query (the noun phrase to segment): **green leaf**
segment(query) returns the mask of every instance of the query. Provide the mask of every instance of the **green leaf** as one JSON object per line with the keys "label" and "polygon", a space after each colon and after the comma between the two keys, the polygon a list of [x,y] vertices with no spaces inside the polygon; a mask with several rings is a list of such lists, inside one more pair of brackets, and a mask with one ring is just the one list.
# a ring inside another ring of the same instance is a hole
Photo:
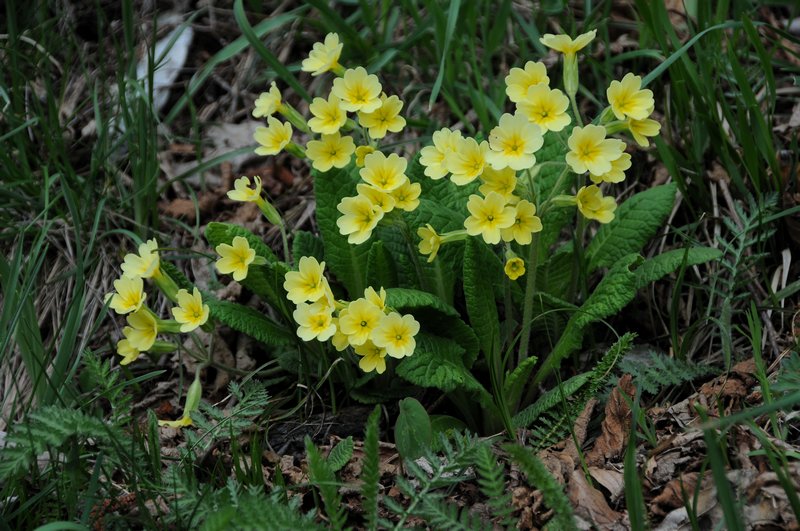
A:
{"label": "green leaf", "polygon": [[488,403],[492,403],[491,397],[488,393],[465,366],[464,361],[464,350],[455,341],[427,334],[421,333],[416,336],[417,345],[413,355],[402,360],[397,366],[397,374],[410,382],[423,387],[435,387],[445,392],[449,392],[458,389],[477,393],[483,399],[488,398]]}
{"label": "green leaf", "polygon": [[243,333],[267,345],[274,346],[287,345],[295,342],[294,334],[254,309],[236,303],[214,299],[204,293],[203,297],[204,301],[209,307],[211,316],[233,329]]}
{"label": "green leaf", "polygon": [[671,250],[644,261],[636,271],[636,288],[640,289],[658,280],[682,267],[686,267],[720,259],[723,254],[720,250],[708,247],[694,247],[692,248]]}
{"label": "green leaf", "polygon": [[369,241],[358,245],[348,243],[348,237],[341,234],[336,223],[341,214],[337,208],[342,198],[356,195],[356,185],[360,180],[357,167],[352,164],[342,169],[333,169],[323,174],[313,170],[314,188],[316,203],[316,216],[324,246],[326,263],[330,270],[345,287],[352,300],[362,296],[365,288],[368,256],[370,245]]}
{"label": "green leaf", "polygon": [[675,183],[658,186],[639,193],[626,200],[618,207],[614,220],[607,224],[602,225],[586,250],[589,272],[600,267],[609,267],[627,254],[640,252],[644,246],[658,231],[663,225],[673,206],[677,187]]}
{"label": "green leaf", "polygon": [[299,230],[294,232],[293,241],[293,246],[292,251],[295,262],[299,261],[300,257],[309,256],[316,258],[319,262],[324,261],[324,246],[322,240],[310,232],[302,230]]}
{"label": "green leaf", "polygon": [[477,358],[480,347],[478,339],[473,329],[463,322],[457,310],[444,302],[438,297],[430,293],[418,290],[402,288],[389,288],[387,292],[386,304],[394,309],[411,313],[415,315],[421,323],[431,330],[435,330],[438,334],[451,339],[460,345],[465,352],[464,360],[466,367],[471,367]]}
{"label": "green leaf", "polygon": [[571,378],[543,394],[538,400],[521,411],[512,418],[513,425],[518,428],[526,428],[532,424],[545,413],[557,405],[562,403],[563,399],[571,397],[587,383],[591,380],[594,372],[587,372],[576,375]]}
{"label": "green leaf", "polygon": [[531,372],[536,365],[538,360],[537,356],[532,356],[524,359],[510,374],[507,374],[503,387],[503,392],[507,404],[517,404],[521,397],[521,395],[526,383],[528,383]]}
{"label": "green leaf", "polygon": [[387,250],[383,241],[376,241],[372,243],[369,251],[367,263],[367,278],[368,284],[377,290],[380,287],[388,288],[397,286],[397,268],[394,260],[392,256]]}
{"label": "green leaf", "polygon": [[326,460],[329,466],[334,473],[338,471],[346,465],[353,455],[354,443],[352,436],[348,436],[347,438],[340,441],[330,452]]}
{"label": "green leaf", "polygon": [[616,262],[584,303],[570,318],[562,335],[552,352],[548,355],[533,381],[533,386],[541,383],[553,370],[557,369],[562,359],[581,347],[585,329],[590,324],[606,318],[617,313],[633,299],[636,293],[636,273],[630,268],[641,261],[641,257],[637,254],[630,254]]}
{"label": "green leaf", "polygon": [[311,483],[316,486],[320,493],[324,503],[326,513],[330,520],[331,527],[334,529],[343,529],[346,518],[337,480],[333,471],[328,462],[323,459],[319,451],[313,443],[310,437],[306,435],[304,441],[307,454],[308,472]]}
{"label": "green leaf", "polygon": [[413,398],[405,398],[399,402],[400,409],[395,426],[395,443],[400,454],[404,459],[414,460],[424,455],[431,448],[432,440],[432,430],[430,417],[420,402]]}
{"label": "green leaf", "polygon": [[463,272],[463,286],[467,309],[471,325],[479,339],[482,351],[489,360],[500,352],[500,328],[493,286],[498,282],[502,283],[502,265],[489,247],[475,238],[470,238],[465,245]]}

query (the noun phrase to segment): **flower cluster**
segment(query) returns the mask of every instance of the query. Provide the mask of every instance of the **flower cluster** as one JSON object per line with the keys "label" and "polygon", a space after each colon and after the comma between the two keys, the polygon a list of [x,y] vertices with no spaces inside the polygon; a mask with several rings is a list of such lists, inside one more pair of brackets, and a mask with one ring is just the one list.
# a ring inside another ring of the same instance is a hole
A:
{"label": "flower cluster", "polygon": [[297,335],[305,341],[317,340],[322,342],[330,340],[339,352],[351,347],[360,358],[359,367],[366,372],[375,371],[380,374],[386,370],[386,356],[401,358],[413,355],[416,345],[415,337],[421,327],[412,315],[402,315],[394,311],[386,305],[386,291],[382,288],[378,291],[371,287],[366,288],[363,297],[353,301],[336,300],[324,274],[325,262],[318,262],[314,257],[301,257],[298,264],[298,271],[287,272],[283,286],[289,298],[296,306],[293,316],[298,325]]}
{"label": "flower cluster", "polygon": [[[642,78],[629,73],[620,81],[612,81],[606,94],[609,105],[593,123],[583,125],[575,98],[578,84],[577,53],[594,39],[595,30],[572,39],[565,35],[544,35],[541,40],[543,44],[563,54],[564,91],[550,87],[550,78],[544,63],[529,61],[521,68],[512,68],[505,79],[507,96],[514,107],[514,114],[503,114],[486,141],[462,136],[462,132],[445,128],[434,132],[431,145],[422,148],[419,159],[426,176],[432,179],[448,177],[457,185],[466,185],[480,179],[479,194],[470,194],[466,206],[469,215],[464,222],[464,229],[440,234],[430,224],[418,229],[419,251],[431,261],[435,258],[442,244],[472,236],[480,236],[488,244],[506,243],[508,261],[504,271],[513,280],[524,274],[524,262],[512,252],[508,244],[528,245],[543,226],[536,209],[545,211],[552,206],[575,205],[585,218],[607,223],[613,220],[616,204],[613,197],[603,196],[600,185],[622,182],[632,162],[624,141],[609,136],[624,131],[629,132],[640,146],[648,146],[647,138],[658,134],[660,125],[649,117],[654,109],[653,92],[642,88]],[[544,145],[545,135],[557,135],[569,148],[564,160],[564,176],[569,172],[579,177],[587,174],[592,184],[585,186],[577,185],[576,195],[551,198],[535,197],[533,180],[537,174],[535,153]]]}
{"label": "flower cluster", "polygon": [[[145,352],[168,352],[175,349],[175,344],[164,341],[158,341],[157,336],[161,333],[188,333],[207,322],[209,315],[209,307],[203,303],[201,293],[195,287],[191,295],[186,289],[178,289],[173,280],[161,270],[157,241],[152,239],[138,246],[138,254],[130,253],[125,256],[121,266],[122,276],[113,283],[115,291],[109,294],[106,298],[110,308],[120,315],[126,315],[127,326],[123,328],[123,339],[117,343],[117,353],[122,356],[121,364],[126,365],[132,362]],[[161,320],[145,303],[147,296],[144,290],[144,279],[151,279],[165,295],[177,304],[171,309],[174,320]]]}
{"label": "flower cluster", "polygon": [[[282,101],[282,96],[274,83],[268,92],[262,94],[256,101],[253,116],[267,118],[269,126],[256,129],[255,140],[260,144],[255,153],[262,155],[273,155],[285,149],[308,159],[315,170],[325,173],[333,168],[344,168],[350,163],[354,154],[364,183],[359,185],[356,196],[344,198],[337,207],[342,214],[337,223],[341,234],[348,236],[348,243],[359,244],[368,240],[374,229],[384,216],[394,209],[412,211],[418,206],[421,187],[418,183],[412,183],[405,174],[407,160],[393,153],[386,155],[380,151],[377,141],[384,139],[388,133],[398,133],[405,127],[406,121],[400,114],[404,104],[398,96],[386,94],[377,76],[369,73],[362,66],[346,69],[338,63],[343,47],[335,33],[326,35],[324,42],[315,44],[308,58],[303,61],[301,68],[315,77],[331,70],[335,75],[328,97],[315,97],[308,107],[312,116],[307,122],[290,105]],[[307,133],[320,136],[307,141],[304,149],[291,142],[292,125]],[[275,112],[284,115],[291,123],[283,123],[272,117]],[[355,135],[360,136],[361,145],[356,146]]]}

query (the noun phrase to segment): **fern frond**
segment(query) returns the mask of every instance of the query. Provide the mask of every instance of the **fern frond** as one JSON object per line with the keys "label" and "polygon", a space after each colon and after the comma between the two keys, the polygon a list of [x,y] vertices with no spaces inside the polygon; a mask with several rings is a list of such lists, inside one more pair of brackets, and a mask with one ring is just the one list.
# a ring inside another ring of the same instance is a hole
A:
{"label": "fern frond", "polygon": [[124,440],[123,433],[116,427],[105,422],[99,418],[88,415],[78,410],[65,408],[60,406],[48,406],[31,413],[26,420],[17,425],[7,437],[0,458],[0,480],[27,470],[39,455],[51,449],[57,450],[73,437],[84,439],[91,438],[101,441]]}
{"label": "fern frond", "polygon": [[316,486],[323,500],[325,507],[325,511],[330,521],[332,529],[343,529],[345,524],[346,518],[342,501],[339,491],[339,484],[332,469],[329,465],[322,457],[319,451],[313,443],[310,437],[306,436],[305,441],[307,456],[309,477],[313,485]]}
{"label": "fern frond", "polygon": [[442,530],[463,531],[469,531],[485,529],[491,529],[491,525],[487,524],[478,517],[470,514],[468,508],[460,508],[456,505],[452,503],[447,503],[442,500],[440,495],[429,494],[422,499],[422,505],[416,515],[421,517],[429,524],[432,529]]}
{"label": "fern frond", "polygon": [[643,391],[655,395],[662,389],[666,387],[678,386],[709,374],[714,371],[713,367],[673,358],[651,351],[644,358],[636,359],[625,359],[620,364],[620,370],[633,376],[635,382]]}
{"label": "fern frond", "polygon": [[548,471],[538,458],[527,448],[517,445],[508,445],[504,447],[526,475],[530,484],[541,490],[545,503],[553,510],[554,514],[549,526],[552,529],[572,530],[576,528],[572,512],[572,508],[569,500],[564,492],[562,487]]}
{"label": "fern frond", "polygon": [[497,459],[489,444],[483,444],[477,449],[475,464],[478,474],[478,484],[481,491],[487,499],[487,503],[491,509],[494,517],[500,519],[500,525],[504,527],[510,527],[514,524],[511,515],[513,508],[511,497],[506,488],[505,481],[505,469]]}
{"label": "fern frond", "polygon": [[380,487],[379,454],[379,431],[380,406],[376,406],[370,415],[366,425],[364,445],[364,455],[362,469],[362,478],[363,483],[361,491],[363,498],[362,506],[364,510],[367,530],[377,530],[378,522],[378,496]]}
{"label": "fern frond", "polygon": [[354,443],[352,436],[350,436],[339,442],[329,453],[326,460],[329,466],[334,473],[337,472],[347,464],[353,455]]}

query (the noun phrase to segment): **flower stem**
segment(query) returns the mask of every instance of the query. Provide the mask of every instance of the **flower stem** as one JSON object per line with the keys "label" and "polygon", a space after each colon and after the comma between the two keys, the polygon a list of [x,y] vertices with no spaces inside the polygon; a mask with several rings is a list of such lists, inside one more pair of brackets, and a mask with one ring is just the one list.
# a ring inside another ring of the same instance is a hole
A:
{"label": "flower stem", "polygon": [[538,255],[539,237],[539,233],[534,233],[530,245],[527,263],[528,267],[522,319],[522,332],[520,340],[520,347],[518,353],[518,363],[522,363],[522,361],[528,357],[528,351],[530,340],[530,335],[533,318],[532,314],[533,310],[533,302],[536,285],[536,274]]}

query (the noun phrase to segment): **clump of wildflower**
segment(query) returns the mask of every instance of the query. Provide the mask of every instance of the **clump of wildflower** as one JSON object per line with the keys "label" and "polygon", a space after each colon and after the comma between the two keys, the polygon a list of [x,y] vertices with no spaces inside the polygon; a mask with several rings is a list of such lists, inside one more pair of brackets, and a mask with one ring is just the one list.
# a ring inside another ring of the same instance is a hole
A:
{"label": "clump of wildflower", "polygon": [[141,277],[131,278],[123,276],[113,282],[115,291],[106,298],[110,300],[109,307],[118,314],[122,315],[138,311],[142,306],[146,298],[146,294],[143,290],[143,281]]}
{"label": "clump of wildflower", "polygon": [[327,100],[320,97],[314,98],[312,102],[309,106],[309,110],[313,116],[307,123],[313,133],[324,134],[332,134],[338,132],[347,120],[347,115],[341,105],[341,100],[332,93]]}
{"label": "clump of wildflower", "polygon": [[603,223],[610,223],[614,218],[614,213],[617,206],[614,198],[609,196],[603,196],[599,187],[595,185],[583,186],[578,192],[575,198],[577,206],[582,215],[588,219],[593,219]]}
{"label": "clump of wildflower", "polygon": [[366,198],[385,213],[392,211],[396,205],[396,201],[394,197],[391,193],[367,184],[359,183],[356,188],[358,195]]}
{"label": "clump of wildflower", "polygon": [[364,127],[368,129],[369,136],[374,139],[381,139],[385,137],[388,132],[396,133],[402,130],[406,125],[406,121],[400,114],[404,103],[395,95],[388,97],[382,93],[380,97],[381,105],[377,109],[371,112],[359,112],[359,123]]}
{"label": "clump of wildflower", "polygon": [[383,209],[373,203],[367,198],[361,195],[354,197],[344,197],[336,207],[343,215],[336,220],[341,234],[348,236],[348,243],[355,244],[361,244],[368,240],[372,232],[384,215]]}
{"label": "clump of wildflower", "polygon": [[297,305],[308,301],[315,302],[326,296],[326,288],[329,289],[324,274],[325,262],[319,262],[313,257],[304,256],[300,258],[298,265],[298,271],[290,271],[286,273],[283,286],[287,293],[287,298]]}
{"label": "clump of wildflower", "polygon": [[232,245],[222,243],[216,246],[215,250],[220,257],[215,264],[217,270],[222,274],[232,274],[235,281],[240,282],[246,278],[250,264],[254,262],[256,258],[256,254],[255,250],[251,248],[247,239],[241,236],[235,236],[232,241]]}
{"label": "clump of wildflower", "polygon": [[399,187],[391,191],[391,195],[395,200],[395,207],[408,212],[414,211],[420,204],[419,198],[421,194],[421,185],[418,183],[412,183],[407,177]]}
{"label": "clump of wildflower", "polygon": [[365,156],[364,167],[358,172],[363,180],[378,189],[389,192],[401,186],[406,180],[405,172],[407,167],[407,163],[406,159],[393,153],[387,156],[378,151]]}
{"label": "clump of wildflower", "polygon": [[514,170],[520,170],[530,168],[535,164],[536,160],[534,153],[542,147],[543,143],[542,131],[537,124],[529,122],[525,116],[520,115],[502,114],[498,126],[492,129],[489,136],[490,151],[485,156],[487,161],[495,169],[502,169],[508,167]]}
{"label": "clump of wildflower", "polygon": [[275,82],[272,82],[269,91],[260,94],[258,98],[256,99],[252,113],[253,116],[257,118],[264,117],[269,117],[278,111],[282,103],[282,95]]}
{"label": "clump of wildflower", "polygon": [[378,325],[372,332],[370,338],[377,348],[385,348],[388,355],[395,358],[401,358],[412,355],[416,346],[415,335],[419,332],[420,324],[416,321],[412,315],[401,315],[395,312],[383,316]]}
{"label": "clump of wildflower", "polygon": [[129,339],[125,338],[117,342],[116,348],[117,354],[124,358],[120,361],[120,365],[127,365],[138,359],[141,354],[140,350],[134,347],[131,343]]}
{"label": "clump of wildflower", "polygon": [[343,77],[334,79],[331,93],[340,98],[342,108],[349,112],[360,112],[369,113],[378,109],[382,103],[380,98],[381,90],[381,85],[376,75],[370,74],[362,67],[345,70]]}
{"label": "clump of wildflower", "polygon": [[373,370],[380,374],[384,373],[386,369],[386,363],[385,359],[387,352],[385,348],[378,347],[371,341],[367,341],[363,344],[354,346],[354,352],[362,358],[359,362],[359,367],[365,372],[372,372]]}
{"label": "clump of wildflower", "polygon": [[458,185],[465,185],[471,182],[482,173],[487,164],[487,155],[490,150],[489,142],[483,141],[478,143],[475,139],[467,137],[458,140],[454,151],[448,153],[445,160],[446,168],[451,174],[451,180]]}
{"label": "clump of wildflower", "polygon": [[447,128],[444,128],[433,133],[432,137],[433,145],[422,148],[419,161],[421,165],[425,167],[424,174],[429,177],[436,180],[445,177],[449,172],[446,161],[447,157],[456,151],[460,143],[462,136],[460,131],[453,131]]}
{"label": "clump of wildflower", "polygon": [[339,327],[342,332],[347,335],[351,345],[361,345],[370,339],[373,331],[379,324],[384,316],[383,311],[376,305],[365,298],[360,298],[350,303],[347,307],[347,312],[340,312],[339,319]]}
{"label": "clump of wildflower", "polygon": [[[628,119],[626,122],[627,127],[637,144],[643,147],[649,147],[649,142],[647,137],[653,137],[659,134],[661,126],[657,121],[647,118],[642,120]],[[648,113],[648,115],[652,113],[652,108]]]}
{"label": "clump of wildflower", "polygon": [[496,192],[503,196],[507,202],[511,202],[517,183],[516,173],[513,169],[508,167],[498,170],[488,166],[480,176],[482,183],[478,190],[485,196],[491,192]]}
{"label": "clump of wildflower", "polygon": [[512,280],[517,280],[521,276],[525,274],[525,263],[521,258],[517,257],[513,257],[508,259],[504,267],[504,271],[507,277]]}
{"label": "clump of wildflower", "polygon": [[123,263],[121,267],[124,276],[131,278],[150,278],[160,274],[160,262],[158,250],[158,243],[154,238],[138,246],[138,255],[131,253],[125,255]]}
{"label": "clump of wildflower", "polygon": [[365,164],[365,160],[366,156],[377,151],[374,147],[366,145],[368,146],[360,146],[355,149],[356,159],[355,163],[358,167],[362,168]]}
{"label": "clump of wildflower", "polygon": [[351,157],[355,150],[355,145],[352,138],[348,136],[343,137],[337,132],[332,134],[323,134],[319,140],[312,140],[308,142],[306,149],[306,154],[312,162],[312,167],[318,171],[323,172],[329,171],[332,167],[343,168],[350,162]]}
{"label": "clump of wildflower", "polygon": [[621,81],[612,81],[606,92],[609,103],[614,114],[619,120],[624,120],[628,118],[636,120],[645,120],[650,114],[654,106],[653,92],[648,89],[641,89],[641,77],[628,72]]}
{"label": "clump of wildflower", "polygon": [[631,167],[631,156],[627,153],[622,153],[619,157],[611,162],[611,170],[601,175],[597,175],[590,173],[590,178],[593,183],[598,184],[602,182],[617,183],[622,182],[625,178],[625,171]]}
{"label": "clump of wildflower", "polygon": [[201,294],[195,286],[191,295],[184,289],[179,290],[177,294],[177,298],[179,306],[172,309],[172,313],[175,319],[180,325],[180,332],[187,333],[192,331],[206,323],[210,314],[209,306],[203,303]]}
{"label": "clump of wildflower", "polygon": [[507,242],[514,241],[521,245],[527,245],[531,243],[533,233],[541,231],[543,227],[540,218],[536,215],[536,206],[532,203],[526,200],[520,200],[513,208],[514,214],[513,223],[508,227],[501,230],[502,239]]}
{"label": "clump of wildflower", "polygon": [[290,123],[283,123],[271,116],[267,119],[268,127],[258,127],[253,135],[254,139],[260,146],[256,148],[255,153],[259,155],[276,155],[288,145],[291,140],[292,134],[292,127]]}
{"label": "clump of wildflower", "polygon": [[428,256],[427,263],[433,262],[437,255],[442,242],[441,238],[430,224],[426,224],[425,227],[418,227],[417,234],[421,239],[418,245],[420,253]]}
{"label": "clump of wildflower", "polygon": [[306,342],[315,339],[319,341],[325,341],[332,337],[337,331],[337,326],[333,323],[332,314],[333,308],[322,302],[316,302],[312,304],[302,303],[298,304],[296,309],[293,313],[293,317],[298,324],[297,335]]}
{"label": "clump of wildflower", "polygon": [[551,89],[545,84],[531,86],[525,97],[517,102],[518,112],[537,125],[544,131],[560,131],[570,123],[571,119],[567,111],[570,103],[568,97],[558,89]]}
{"label": "clump of wildflower", "polygon": [[589,44],[596,37],[596,30],[592,30],[573,39],[566,35],[562,35],[546,34],[540,38],[540,42],[550,48],[562,53],[564,55],[563,70],[563,78],[565,91],[570,97],[574,97],[577,92],[578,84],[577,52]]}
{"label": "clump of wildflower", "polygon": [[133,313],[128,315],[126,319],[129,326],[123,328],[123,333],[130,346],[142,352],[148,351],[155,343],[158,332],[158,323],[155,317],[149,309],[144,307]]}
{"label": "clump of wildflower", "polygon": [[581,174],[587,171],[596,175],[602,175],[612,170],[612,162],[621,156],[624,149],[624,144],[620,139],[606,139],[606,130],[603,126],[591,125],[583,127],[575,127],[568,140],[569,151],[565,159],[575,173]]}
{"label": "clump of wildflower", "polygon": [[509,72],[505,79],[506,89],[506,94],[512,102],[517,103],[525,99],[528,92],[531,87],[539,85],[548,86],[550,81],[544,64],[540,62],[527,61],[523,68],[513,67]]}
{"label": "clump of wildflower", "polygon": [[330,33],[326,35],[323,43],[315,43],[310,53],[308,58],[303,60],[301,64],[301,71],[310,72],[312,76],[317,76],[328,71],[340,69],[338,61],[344,45],[339,41],[339,36],[335,33]]}
{"label": "clump of wildflower", "polygon": [[470,236],[481,235],[486,243],[491,244],[500,243],[502,230],[511,226],[515,219],[515,211],[513,207],[507,205],[504,197],[495,192],[490,192],[485,198],[474,194],[468,198],[467,208],[471,215],[463,222],[467,232]]}

